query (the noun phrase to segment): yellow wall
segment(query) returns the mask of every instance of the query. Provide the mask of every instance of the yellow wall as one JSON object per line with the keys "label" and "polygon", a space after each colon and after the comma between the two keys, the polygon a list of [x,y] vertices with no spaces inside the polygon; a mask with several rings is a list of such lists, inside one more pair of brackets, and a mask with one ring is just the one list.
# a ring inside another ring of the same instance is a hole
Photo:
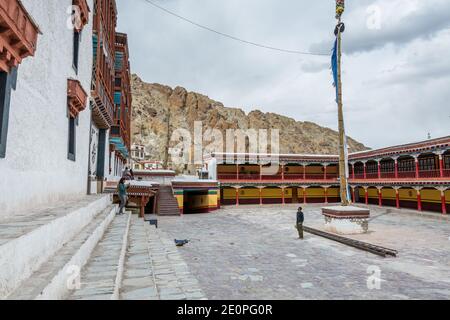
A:
{"label": "yellow wall", "polygon": [[382,189],[382,195],[383,199],[388,200],[396,200],[396,193],[394,189],[386,188],[384,189]]}
{"label": "yellow wall", "polygon": [[450,205],[450,190],[446,190],[444,194],[445,194],[446,203],[449,203]]}
{"label": "yellow wall", "polygon": [[399,193],[400,200],[407,201],[417,201],[417,191],[414,189],[401,189],[400,188]]}
{"label": "yellow wall", "polygon": [[422,201],[427,202],[437,203],[441,203],[441,192],[438,190],[428,189],[425,189],[421,190],[421,197]]}

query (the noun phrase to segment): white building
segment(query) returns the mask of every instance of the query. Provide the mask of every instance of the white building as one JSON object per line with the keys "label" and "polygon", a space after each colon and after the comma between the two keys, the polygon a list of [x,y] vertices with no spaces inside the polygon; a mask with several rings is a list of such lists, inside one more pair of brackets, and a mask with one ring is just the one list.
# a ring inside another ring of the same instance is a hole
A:
{"label": "white building", "polygon": [[[17,38],[22,39],[27,47],[27,38],[33,39],[34,31],[40,31],[35,49],[34,56],[26,57],[17,67],[17,79],[14,67],[8,72],[1,68],[1,135],[0,170],[2,178],[0,182],[0,216],[5,216],[17,211],[24,211],[59,200],[85,195],[87,191],[90,119],[89,104],[93,60],[92,29],[92,11],[84,10],[85,3],[92,9],[94,1],[50,0],[43,1],[29,0],[10,0],[1,5],[9,8],[0,8],[1,19],[8,23],[13,33],[21,33]],[[78,22],[79,32],[70,26],[72,4],[76,2],[82,4],[81,18]],[[27,20],[27,26],[21,30],[14,25],[16,20],[20,28],[23,19]],[[11,40],[3,33],[0,37],[2,44]]]}

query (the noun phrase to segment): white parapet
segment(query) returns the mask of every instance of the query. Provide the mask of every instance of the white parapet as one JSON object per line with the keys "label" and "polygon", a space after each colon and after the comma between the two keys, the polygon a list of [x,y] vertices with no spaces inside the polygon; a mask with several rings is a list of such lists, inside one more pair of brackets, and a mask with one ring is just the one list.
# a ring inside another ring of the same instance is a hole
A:
{"label": "white parapet", "polygon": [[346,235],[367,233],[369,228],[369,223],[370,211],[367,209],[357,207],[349,206],[335,206],[329,207],[322,208],[322,212],[324,216],[325,222],[325,230],[333,233]]}

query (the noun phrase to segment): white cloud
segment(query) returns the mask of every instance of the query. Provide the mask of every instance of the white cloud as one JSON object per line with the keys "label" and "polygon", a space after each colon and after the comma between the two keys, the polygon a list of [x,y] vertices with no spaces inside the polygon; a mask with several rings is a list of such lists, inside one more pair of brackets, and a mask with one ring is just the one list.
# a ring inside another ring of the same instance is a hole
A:
{"label": "white cloud", "polygon": [[[344,38],[343,77],[347,133],[372,148],[424,139],[430,131],[433,137],[450,134],[450,113],[448,104],[450,100],[450,39],[449,30],[450,0],[414,0],[347,1],[347,10],[344,17],[347,27]],[[181,85],[189,90],[206,94],[228,106],[240,107],[247,111],[257,108],[265,112],[275,112],[303,121],[307,120],[333,128],[337,128],[335,96],[329,69],[329,57],[299,56],[279,53],[239,43],[205,31],[157,10],[141,0],[117,0],[119,11],[119,29],[130,34],[132,69],[148,82],[157,82],[173,86]],[[193,20],[224,32],[259,43],[295,50],[313,49],[330,52],[335,22],[333,1],[305,2],[292,0],[226,0],[155,0],[160,4]],[[382,9],[381,30],[367,29],[367,7],[377,3]]]}

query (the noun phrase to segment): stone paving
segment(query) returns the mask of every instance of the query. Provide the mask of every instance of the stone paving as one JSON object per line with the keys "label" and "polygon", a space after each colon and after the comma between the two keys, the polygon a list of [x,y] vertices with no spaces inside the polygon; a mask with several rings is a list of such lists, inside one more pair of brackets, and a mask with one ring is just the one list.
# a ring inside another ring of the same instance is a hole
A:
{"label": "stone paving", "polygon": [[[450,223],[446,221],[392,213],[384,208],[372,207],[372,219],[369,226],[370,232],[353,238],[399,250],[398,258],[384,258],[306,233],[304,241],[298,240],[294,226],[296,205],[275,206],[254,206],[228,207],[211,214],[195,215],[186,215],[182,217],[159,217],[159,232],[164,231],[170,239],[192,239],[189,244],[179,249],[190,270],[197,277],[207,299],[450,299]],[[309,205],[305,209],[305,225],[321,228],[324,222],[319,206]]]}
{"label": "stone paving", "polygon": [[204,299],[205,297],[202,291],[198,286],[198,281],[191,274],[187,265],[179,254],[178,250],[175,246],[173,239],[169,239],[164,233],[144,222],[134,215],[132,218],[129,237],[129,246],[125,266],[125,272],[121,290],[121,299],[130,300],[161,300]]}
{"label": "stone paving", "polygon": [[113,295],[118,268],[119,258],[121,251],[124,233],[125,233],[128,219],[128,215],[116,216],[102,239],[95,248],[86,266],[81,271],[81,286],[78,290],[74,290],[68,298],[71,300],[109,300]]}

